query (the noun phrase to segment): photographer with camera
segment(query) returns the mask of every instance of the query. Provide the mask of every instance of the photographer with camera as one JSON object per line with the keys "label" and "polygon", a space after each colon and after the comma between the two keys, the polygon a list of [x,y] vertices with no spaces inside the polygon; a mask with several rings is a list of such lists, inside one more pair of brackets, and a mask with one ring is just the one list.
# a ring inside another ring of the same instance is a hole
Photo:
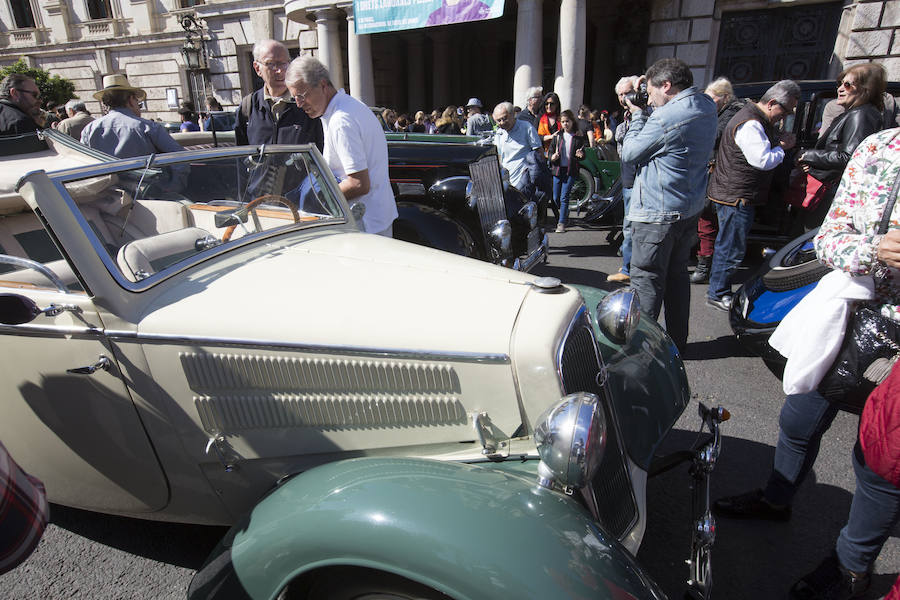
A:
{"label": "photographer with camera", "polygon": [[[624,210],[623,229],[623,239],[621,247],[621,253],[623,260],[622,266],[617,273],[611,274],[607,277],[607,282],[620,283],[628,283],[630,279],[631,237],[631,228],[627,216],[636,170],[636,166],[632,163],[620,160],[621,173],[620,178],[622,185]],[[624,112],[623,122],[617,125],[615,131],[615,138],[618,154],[621,160],[622,146],[626,134],[631,124],[631,114],[625,97],[635,100],[635,84],[639,80],[639,76],[629,76],[620,78],[615,87],[615,92]],[[643,104],[649,115],[650,108],[646,106],[646,88],[642,95],[644,99]]]}
{"label": "photographer with camera", "polygon": [[687,265],[696,235],[697,220],[705,204],[708,160],[714,144],[717,124],[717,109],[713,100],[693,86],[693,76],[687,64],[676,58],[665,58],[654,63],[638,81],[638,92],[645,84],[649,103],[656,108],[648,118],[638,94],[625,101],[632,115],[632,123],[624,139],[621,156],[622,161],[636,164],[637,172],[627,215],[632,228],[631,280],[640,297],[641,309],[645,316],[656,320],[665,300],[666,330],[680,351],[685,351],[688,335],[690,285]]}

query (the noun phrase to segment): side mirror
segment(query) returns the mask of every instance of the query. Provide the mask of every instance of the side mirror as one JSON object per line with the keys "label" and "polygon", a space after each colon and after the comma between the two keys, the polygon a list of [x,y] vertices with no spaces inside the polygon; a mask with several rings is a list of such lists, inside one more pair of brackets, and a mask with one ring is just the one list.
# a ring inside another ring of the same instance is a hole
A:
{"label": "side mirror", "polygon": [[0,324],[9,325],[18,325],[30,322],[43,312],[30,298],[15,294],[0,294]]}

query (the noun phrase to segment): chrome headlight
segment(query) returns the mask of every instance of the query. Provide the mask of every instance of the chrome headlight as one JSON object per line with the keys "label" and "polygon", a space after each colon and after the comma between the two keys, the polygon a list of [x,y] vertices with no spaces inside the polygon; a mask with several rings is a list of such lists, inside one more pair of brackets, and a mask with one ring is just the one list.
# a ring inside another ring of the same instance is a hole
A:
{"label": "chrome headlight", "polygon": [[538,223],[538,211],[536,203],[531,201],[524,204],[518,212],[519,217],[528,224],[529,229],[534,229]]}
{"label": "chrome headlight", "polygon": [[473,181],[469,180],[466,186],[466,198],[467,204],[470,210],[474,210],[477,205],[477,197],[475,194]]}
{"label": "chrome headlight", "polygon": [[508,220],[504,219],[496,223],[489,233],[489,238],[492,246],[496,249],[503,255],[507,255],[511,252],[512,234],[512,227]]}
{"label": "chrome headlight", "polygon": [[538,467],[539,484],[544,487],[551,488],[557,485],[568,491],[586,486],[595,474],[602,458],[607,437],[605,417],[597,395],[584,392],[578,392],[564,397],[540,416],[534,429],[534,439],[541,461]]}
{"label": "chrome headlight", "polygon": [[596,307],[596,318],[601,331],[608,339],[618,344],[627,344],[638,325],[640,318],[640,303],[638,295],[634,288],[628,287],[618,289],[606,296]]}

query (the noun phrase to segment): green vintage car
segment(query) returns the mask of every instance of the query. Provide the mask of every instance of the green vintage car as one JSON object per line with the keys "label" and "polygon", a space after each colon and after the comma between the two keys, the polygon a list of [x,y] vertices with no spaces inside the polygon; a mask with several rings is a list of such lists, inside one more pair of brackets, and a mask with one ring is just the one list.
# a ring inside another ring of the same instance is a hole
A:
{"label": "green vintage car", "polygon": [[[45,151],[6,157],[0,183],[0,337],[4,417],[0,422],[0,438],[22,467],[45,482],[51,502],[85,509],[140,518],[233,526],[190,585],[189,599],[418,597],[423,598],[663,598],[635,560],[647,523],[646,479],[672,462],[655,457],[662,440],[691,400],[684,368],[675,346],[655,322],[640,321],[636,295],[627,289],[610,294],[359,231],[353,213],[318,151],[312,146],[232,147],[113,160],[48,131]],[[690,452],[695,496],[691,566],[692,591],[709,595],[709,552],[715,527],[708,510],[708,476],[718,453],[720,412],[701,409],[702,421],[714,435]]]}

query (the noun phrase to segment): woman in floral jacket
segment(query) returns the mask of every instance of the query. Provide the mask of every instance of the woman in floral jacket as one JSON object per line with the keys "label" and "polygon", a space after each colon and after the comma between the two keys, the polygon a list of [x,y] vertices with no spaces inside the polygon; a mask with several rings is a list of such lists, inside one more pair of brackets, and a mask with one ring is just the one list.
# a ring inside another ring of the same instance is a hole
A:
{"label": "woman in floral jacket", "polygon": [[[892,189],[900,171],[900,128],[879,132],[863,140],[848,163],[827,216],[815,240],[817,255],[827,265],[855,275],[872,275],[875,280],[874,304],[882,315],[900,322],[900,201],[893,206],[888,233],[882,236],[876,233]],[[900,517],[900,490],[867,467],[858,442],[853,450],[853,464],[858,483],[850,520],[839,536],[835,550],[815,569],[792,586],[790,598],[806,600],[843,600],[863,595],[870,583],[869,573],[888,535]],[[721,498],[714,503],[715,513],[726,517],[788,521],[794,495],[815,461],[822,436],[834,420],[839,409],[815,391],[787,396],[779,421],[779,432],[772,472],[766,487],[736,496]]]}

